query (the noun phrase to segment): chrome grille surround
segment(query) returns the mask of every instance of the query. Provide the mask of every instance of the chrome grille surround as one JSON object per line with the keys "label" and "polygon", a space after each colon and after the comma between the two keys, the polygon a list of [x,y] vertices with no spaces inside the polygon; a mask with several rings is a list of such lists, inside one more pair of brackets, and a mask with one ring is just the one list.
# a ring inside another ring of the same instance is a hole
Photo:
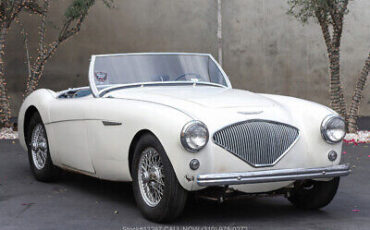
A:
{"label": "chrome grille surround", "polygon": [[213,142],[217,145],[223,148],[254,167],[266,167],[275,165],[289,150],[297,141],[299,137],[299,130],[296,128],[290,125],[274,121],[266,120],[254,119],[236,123],[223,128],[214,133],[213,138]]}

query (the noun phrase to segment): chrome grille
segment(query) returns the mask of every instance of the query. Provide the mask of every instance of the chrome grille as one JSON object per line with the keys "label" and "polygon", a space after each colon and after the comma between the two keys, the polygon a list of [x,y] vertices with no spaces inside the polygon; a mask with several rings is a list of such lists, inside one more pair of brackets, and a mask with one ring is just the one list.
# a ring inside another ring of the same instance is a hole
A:
{"label": "chrome grille", "polygon": [[262,120],[249,120],[228,126],[216,132],[213,136],[214,143],[228,151],[255,167],[273,166],[293,144],[297,139],[299,135],[299,130],[292,126],[278,122]]}

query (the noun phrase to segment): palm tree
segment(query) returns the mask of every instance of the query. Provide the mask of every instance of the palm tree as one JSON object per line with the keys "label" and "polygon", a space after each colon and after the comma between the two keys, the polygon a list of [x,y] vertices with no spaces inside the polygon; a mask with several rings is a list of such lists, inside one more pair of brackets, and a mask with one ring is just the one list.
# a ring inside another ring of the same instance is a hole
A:
{"label": "palm tree", "polygon": [[358,80],[354,91],[354,95],[351,102],[350,108],[348,114],[344,96],[340,73],[340,51],[344,17],[348,11],[348,4],[349,0],[287,0],[290,7],[288,14],[292,15],[303,23],[307,23],[310,18],[315,18],[322,30],[322,35],[326,45],[329,64],[330,90],[330,97],[331,107],[342,116],[346,119],[347,129],[351,132],[355,132],[357,129],[356,123],[364,87],[365,86],[369,70],[369,56]]}

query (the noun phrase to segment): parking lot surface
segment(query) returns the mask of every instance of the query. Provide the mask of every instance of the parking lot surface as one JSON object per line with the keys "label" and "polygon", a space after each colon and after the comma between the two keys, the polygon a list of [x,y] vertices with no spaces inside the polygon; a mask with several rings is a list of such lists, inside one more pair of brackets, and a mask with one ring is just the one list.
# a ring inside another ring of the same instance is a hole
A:
{"label": "parking lot surface", "polygon": [[[36,229],[122,229],[126,227],[154,227],[159,225],[145,220],[139,212],[134,201],[130,183],[107,182],[85,176],[65,172],[56,183],[42,183],[35,180],[29,170],[27,155],[21,148],[17,142],[2,140],[0,144],[0,230],[21,229],[31,230]],[[227,201],[222,204],[202,201],[189,201],[182,216],[175,222],[164,226],[169,227],[194,226],[199,228],[209,226],[241,226],[253,229],[370,229],[370,144],[350,145],[345,144],[343,151],[343,162],[351,163],[353,172],[350,176],[342,178],[337,195],[330,205],[319,211],[304,211],[296,209],[283,197],[251,198]]]}

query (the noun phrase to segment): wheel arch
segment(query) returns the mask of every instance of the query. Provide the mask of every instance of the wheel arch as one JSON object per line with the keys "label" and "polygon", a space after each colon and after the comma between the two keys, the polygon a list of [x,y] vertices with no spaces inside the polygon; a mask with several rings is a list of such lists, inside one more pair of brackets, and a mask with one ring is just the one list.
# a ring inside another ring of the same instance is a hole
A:
{"label": "wheel arch", "polygon": [[26,144],[28,145],[29,143],[28,137],[27,137],[29,125],[30,120],[35,113],[36,113],[40,114],[38,109],[33,105],[32,105],[27,108],[27,109],[24,116],[23,129],[23,133]]}
{"label": "wheel arch", "polygon": [[129,148],[129,159],[128,159],[130,174],[132,177],[131,172],[132,174],[132,162],[135,149],[136,146],[141,137],[145,135],[146,134],[150,134],[157,138],[158,140],[158,137],[151,131],[147,129],[143,129],[139,131],[135,134],[135,135],[131,141]]}
{"label": "wheel arch", "polygon": [[[131,142],[129,143],[127,161],[128,165],[128,169],[131,180],[133,179],[132,172],[132,164],[135,148],[138,142],[144,135],[149,134],[154,136],[159,142],[162,146],[168,159],[171,166],[174,171],[178,181],[182,187],[186,190],[190,191],[194,181],[187,178],[194,178],[197,172],[190,169],[187,162],[189,162],[195,157],[194,154],[187,151],[181,147],[179,135],[174,135],[168,136],[156,129],[152,127],[150,128],[145,128],[138,130],[132,138]],[[196,158],[202,158],[200,155]],[[175,140],[178,139],[178,141]]]}

